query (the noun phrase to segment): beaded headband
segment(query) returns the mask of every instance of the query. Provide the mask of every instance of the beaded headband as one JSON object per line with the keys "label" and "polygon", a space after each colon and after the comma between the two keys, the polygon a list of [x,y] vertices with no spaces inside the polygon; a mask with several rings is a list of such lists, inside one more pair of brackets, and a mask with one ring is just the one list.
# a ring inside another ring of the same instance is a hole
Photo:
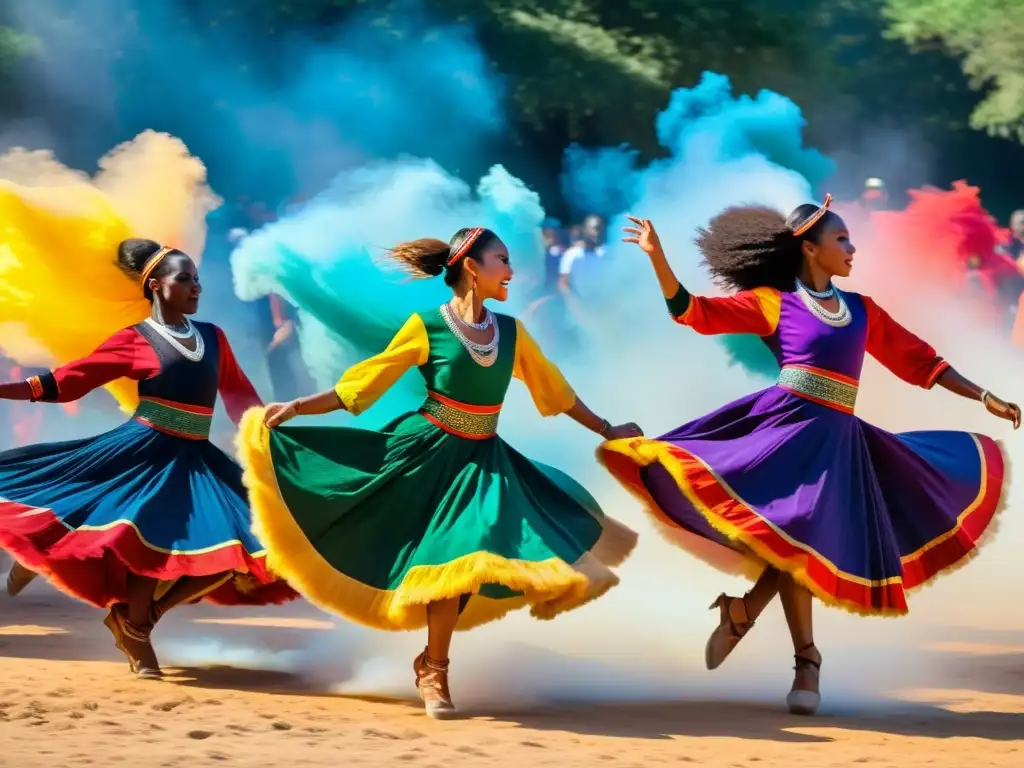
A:
{"label": "beaded headband", "polygon": [[153,272],[170,252],[175,249],[163,246],[147,260],[141,272],[140,281],[144,285]]}
{"label": "beaded headband", "polygon": [[794,236],[799,236],[810,230],[825,214],[829,210],[832,200],[831,194],[826,194],[822,205],[802,224],[792,231]]}
{"label": "beaded headband", "polygon": [[469,231],[464,240],[450,255],[448,260],[446,266],[451,267],[464,256],[466,255],[485,230],[480,227],[474,227]]}

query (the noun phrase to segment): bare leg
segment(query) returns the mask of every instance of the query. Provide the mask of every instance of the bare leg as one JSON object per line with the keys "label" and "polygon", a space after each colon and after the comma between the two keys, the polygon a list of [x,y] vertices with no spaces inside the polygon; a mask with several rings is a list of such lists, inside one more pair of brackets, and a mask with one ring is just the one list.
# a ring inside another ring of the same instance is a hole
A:
{"label": "bare leg", "polygon": [[11,597],[15,597],[30,583],[36,578],[38,574],[28,569],[16,561],[12,565],[7,578],[6,587],[7,594]]}
{"label": "bare leg", "polygon": [[427,655],[430,659],[441,662],[448,662],[451,640],[458,620],[460,599],[456,598],[428,604],[428,632]]}
{"label": "bare leg", "polygon": [[799,714],[814,714],[820,704],[819,676],[822,658],[814,644],[812,614],[812,595],[787,574],[783,574],[779,581],[779,593],[791,635],[796,659],[794,683],[787,699],[791,713]]}
{"label": "bare leg", "polygon": [[780,572],[772,568],[767,567],[752,588],[741,598],[729,597],[723,593],[710,607],[720,609],[720,623],[711,636],[705,648],[706,665],[708,669],[715,669],[727,658],[739,642],[747,633],[764,609],[774,598],[778,592]]}
{"label": "bare leg", "polygon": [[151,616],[151,623],[155,624],[166,612],[179,605],[193,601],[212,591],[223,584],[234,575],[230,572],[200,577],[184,577],[180,579],[158,600],[152,603]]}
{"label": "bare leg", "polygon": [[459,597],[429,604],[427,608],[428,632],[427,646],[424,651],[414,662],[418,688],[428,716],[437,719],[446,719],[454,716],[456,711],[450,696],[447,677],[451,639],[459,616]]}
{"label": "bare leg", "polygon": [[150,640],[152,626],[150,618],[154,594],[158,583],[156,579],[129,574],[127,580],[127,593],[128,601],[126,606],[114,606],[104,622],[115,636],[115,643],[128,657],[133,671],[141,677],[155,678],[160,676],[159,663]]}

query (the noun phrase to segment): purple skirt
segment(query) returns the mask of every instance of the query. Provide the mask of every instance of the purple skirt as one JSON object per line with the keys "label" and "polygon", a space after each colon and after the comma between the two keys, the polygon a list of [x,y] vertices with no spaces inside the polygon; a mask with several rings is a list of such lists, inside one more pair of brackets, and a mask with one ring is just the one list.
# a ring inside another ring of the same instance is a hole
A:
{"label": "purple skirt", "polygon": [[737,401],[659,437],[614,440],[599,447],[597,456],[615,477],[645,502],[648,511],[674,542],[722,570],[756,576],[768,565],[789,573],[821,600],[866,615],[900,615],[907,612],[906,591],[922,585],[969,558],[1003,502],[1007,462],[1000,445],[990,437],[961,431],[916,431],[892,434],[847,413],[774,386]]}

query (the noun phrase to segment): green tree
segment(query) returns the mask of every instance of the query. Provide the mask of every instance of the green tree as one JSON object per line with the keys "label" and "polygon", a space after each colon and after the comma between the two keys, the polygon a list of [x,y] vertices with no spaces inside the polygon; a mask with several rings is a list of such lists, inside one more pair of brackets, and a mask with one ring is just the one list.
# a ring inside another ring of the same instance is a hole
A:
{"label": "green tree", "polygon": [[963,70],[974,86],[985,94],[971,113],[971,127],[986,130],[994,135],[1016,138],[1024,142],[1024,4],[1017,0],[885,0],[884,14],[889,21],[888,34],[916,47],[939,46],[962,59]]}
{"label": "green tree", "polygon": [[0,82],[4,82],[13,77],[17,67],[24,60],[40,50],[39,42],[34,38],[7,26],[0,25]]}

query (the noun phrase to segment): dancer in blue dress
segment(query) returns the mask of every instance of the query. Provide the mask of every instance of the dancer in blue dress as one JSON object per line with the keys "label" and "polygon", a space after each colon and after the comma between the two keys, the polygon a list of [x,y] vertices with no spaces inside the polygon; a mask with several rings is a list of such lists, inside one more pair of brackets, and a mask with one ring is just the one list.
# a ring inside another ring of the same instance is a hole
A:
{"label": "dancer in blue dress", "polygon": [[164,612],[177,605],[204,599],[220,604],[265,604],[289,601],[297,594],[266,567],[266,553],[250,531],[250,515],[240,467],[208,440],[218,391],[230,416],[236,423],[247,408],[261,404],[258,395],[236,362],[223,331],[213,325],[188,320],[198,309],[201,288],[196,265],[187,254],[149,240],[126,240],[119,245],[118,262],[153,306],[150,318],[115,333],[89,356],[24,381],[0,384],[0,399],[67,403],[120,379],[137,382],[138,404],[132,418],[110,432],[82,440],[30,446],[0,453],[0,545],[17,559],[20,586],[35,572],[72,596],[110,611],[105,622],[138,677],[154,678],[162,676],[149,634]]}

